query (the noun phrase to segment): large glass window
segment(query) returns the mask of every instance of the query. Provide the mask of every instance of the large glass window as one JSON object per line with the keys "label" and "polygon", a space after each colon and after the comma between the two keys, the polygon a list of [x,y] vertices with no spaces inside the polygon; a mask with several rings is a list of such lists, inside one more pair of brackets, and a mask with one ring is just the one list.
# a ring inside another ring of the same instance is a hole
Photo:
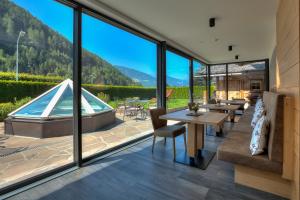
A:
{"label": "large glass window", "polygon": [[223,100],[227,99],[226,78],[226,65],[213,65],[211,66],[210,67],[210,99]]}
{"label": "large glass window", "polygon": [[140,137],[150,133],[152,129],[149,113],[149,109],[156,107],[157,61],[157,50],[156,44],[88,15],[83,14],[82,25],[82,44],[83,48],[82,69],[82,86],[84,93],[81,107],[85,107],[86,112],[82,112],[83,118],[83,136],[83,158],[95,154]]}
{"label": "large glass window", "polygon": [[72,67],[73,31],[73,9],[55,1],[49,0],[38,1],[34,0],[0,0],[0,7],[0,123],[0,189],[7,186],[73,162],[73,99]]}
{"label": "large glass window", "polygon": [[194,60],[193,63],[193,98],[194,102],[200,103],[202,104],[206,103],[207,97],[207,66],[204,64]]}
{"label": "large glass window", "polygon": [[257,62],[253,63],[230,64],[228,64],[228,99],[244,99],[254,103],[259,96],[262,96],[262,94],[265,89],[265,62]]}
{"label": "large glass window", "polygon": [[167,51],[166,54],[166,93],[167,109],[170,110],[176,110],[186,108],[189,101],[189,69],[190,63],[189,59],[186,58],[174,53],[170,51]]}

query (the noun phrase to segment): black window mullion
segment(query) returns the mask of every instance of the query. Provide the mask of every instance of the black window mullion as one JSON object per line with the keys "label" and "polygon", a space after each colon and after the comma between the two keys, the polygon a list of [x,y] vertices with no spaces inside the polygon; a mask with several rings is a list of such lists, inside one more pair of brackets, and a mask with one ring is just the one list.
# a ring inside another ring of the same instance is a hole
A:
{"label": "black window mullion", "polygon": [[157,68],[158,66],[157,73],[157,106],[160,107],[166,108],[166,42],[159,42],[161,43],[157,45],[157,62],[158,60]]}
{"label": "black window mullion", "polygon": [[194,100],[194,96],[193,98],[194,94],[194,89],[193,91],[194,87],[193,89],[194,84],[193,77],[193,70],[194,72],[193,66],[194,68],[193,63],[193,59],[190,59],[189,62],[190,66],[189,64],[189,94],[190,102],[193,102]]}
{"label": "black window mullion", "polygon": [[73,46],[74,44],[73,51],[73,112],[74,116],[73,120],[74,142],[74,160],[76,164],[80,167],[82,164],[82,139],[81,135],[82,131],[81,116],[81,82],[82,48],[81,43],[82,45],[82,33],[81,35],[82,27],[82,12],[80,8],[76,8],[75,10],[74,8],[74,21]]}
{"label": "black window mullion", "polygon": [[226,80],[225,78],[226,84],[225,83],[226,91],[226,98],[228,101],[229,93],[228,95],[229,89],[228,90],[229,86],[228,75],[228,64],[226,64]]}

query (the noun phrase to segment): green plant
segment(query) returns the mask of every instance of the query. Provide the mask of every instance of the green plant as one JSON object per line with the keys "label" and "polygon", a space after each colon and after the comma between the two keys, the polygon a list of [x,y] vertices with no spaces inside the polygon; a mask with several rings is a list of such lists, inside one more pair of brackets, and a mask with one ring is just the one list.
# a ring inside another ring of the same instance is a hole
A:
{"label": "green plant", "polygon": [[2,103],[0,103],[0,121],[3,121],[6,117],[7,119],[8,114],[25,104],[29,102],[31,99],[30,97],[26,97],[22,99],[14,102]]}
{"label": "green plant", "polygon": [[109,95],[102,92],[101,92],[99,93],[98,93],[97,97],[107,103],[108,102],[110,101],[110,96]]}
{"label": "green plant", "polygon": [[[64,77],[58,76],[52,76],[36,75],[25,73],[19,73],[19,81],[27,81],[44,82],[60,82],[64,80]],[[0,72],[0,80],[10,80],[14,81],[16,77],[14,76],[16,76],[15,72]]]}

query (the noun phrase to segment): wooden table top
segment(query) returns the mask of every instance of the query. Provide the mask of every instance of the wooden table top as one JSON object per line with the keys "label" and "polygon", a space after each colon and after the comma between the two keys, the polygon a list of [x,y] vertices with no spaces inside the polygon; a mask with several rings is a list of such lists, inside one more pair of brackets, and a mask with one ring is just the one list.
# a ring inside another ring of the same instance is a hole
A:
{"label": "wooden table top", "polygon": [[188,123],[199,124],[221,125],[226,119],[229,115],[224,113],[210,112],[198,112],[202,114],[203,115],[197,116],[187,116],[188,113],[191,113],[191,111],[187,110],[180,110],[182,111],[178,111],[170,113],[160,116],[160,119],[171,120],[184,122]]}
{"label": "wooden table top", "polygon": [[221,100],[221,104],[222,103],[234,105],[244,105],[249,101],[243,100]]}
{"label": "wooden table top", "polygon": [[199,107],[213,110],[225,110],[234,111],[239,109],[240,107],[240,105],[228,105],[224,104],[226,105],[220,104],[222,105],[214,104],[204,104],[206,105],[202,105]]}

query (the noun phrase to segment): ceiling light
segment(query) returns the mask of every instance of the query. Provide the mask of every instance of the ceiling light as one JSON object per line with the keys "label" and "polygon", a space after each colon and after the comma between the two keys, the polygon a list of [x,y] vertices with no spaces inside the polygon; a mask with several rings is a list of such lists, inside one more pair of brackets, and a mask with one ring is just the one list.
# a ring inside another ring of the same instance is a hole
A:
{"label": "ceiling light", "polygon": [[209,26],[211,27],[215,27],[215,18],[210,18],[209,21]]}

